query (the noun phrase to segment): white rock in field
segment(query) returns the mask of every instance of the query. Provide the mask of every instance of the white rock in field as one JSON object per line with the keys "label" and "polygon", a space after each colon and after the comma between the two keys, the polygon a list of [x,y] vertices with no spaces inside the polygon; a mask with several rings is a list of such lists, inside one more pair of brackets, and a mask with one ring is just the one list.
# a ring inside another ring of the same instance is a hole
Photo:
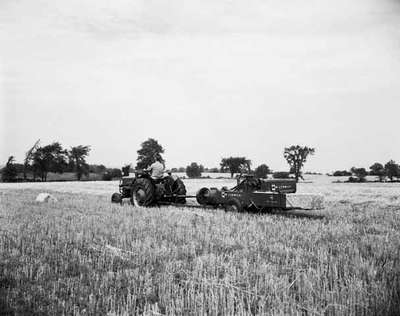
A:
{"label": "white rock in field", "polygon": [[295,193],[297,194],[287,194],[286,197],[287,203],[286,201],[287,207],[289,207],[300,208],[310,210],[319,210],[324,208],[324,198],[322,195],[316,194],[299,194]]}
{"label": "white rock in field", "polygon": [[52,195],[48,193],[40,193],[36,198],[36,202],[46,203],[51,202],[57,202],[58,200]]}

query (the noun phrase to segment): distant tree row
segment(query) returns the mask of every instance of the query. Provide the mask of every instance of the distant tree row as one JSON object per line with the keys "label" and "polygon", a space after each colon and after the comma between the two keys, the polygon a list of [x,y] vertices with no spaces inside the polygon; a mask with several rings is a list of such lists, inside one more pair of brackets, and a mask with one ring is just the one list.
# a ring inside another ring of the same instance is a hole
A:
{"label": "distant tree row", "polygon": [[15,181],[22,170],[23,179],[27,181],[27,174],[31,173],[35,181],[37,177],[43,181],[47,181],[47,176],[49,172],[57,173],[70,172],[75,172],[77,176],[78,180],[80,180],[82,176],[89,173],[89,167],[85,160],[90,150],[90,146],[80,146],[72,147],[68,150],[63,148],[59,142],[54,142],[48,145],[43,146],[39,146],[39,140],[27,152],[23,164],[16,164],[12,155],[9,159],[2,171],[2,181]]}
{"label": "distant tree row", "polygon": [[[302,169],[309,155],[313,155],[316,149],[305,146],[294,145],[296,146],[291,146],[284,149],[284,156],[290,167],[290,172],[277,172],[273,173],[273,178],[289,178],[291,172],[294,175],[297,182],[302,176]],[[253,174],[259,178],[267,178],[268,174],[272,174],[272,170],[265,164],[260,165],[253,170],[251,168],[251,160],[244,157],[228,157],[226,158],[222,158],[220,165],[220,172],[229,172],[232,178],[235,173],[243,174],[244,173]],[[190,177],[200,177],[202,172],[203,167],[194,162],[186,168],[186,174]]]}
{"label": "distant tree row", "polygon": [[[14,181],[19,180],[18,175],[23,173],[23,180],[27,181],[28,173],[32,176],[34,181],[38,178],[42,181],[47,181],[47,177],[50,172],[55,173],[74,172],[78,180],[81,180],[83,176],[87,176],[91,173],[101,174],[103,180],[109,180],[123,176],[127,176],[134,170],[129,162],[120,169],[116,168],[109,169],[102,165],[89,165],[86,161],[90,151],[90,146],[79,145],[65,150],[58,141],[45,146],[40,146],[40,139],[27,152],[23,164],[15,163],[14,157],[10,156],[5,166],[1,171],[3,181]],[[235,173],[246,174],[253,174],[259,178],[267,178],[270,173],[275,178],[287,178],[293,173],[297,182],[302,176],[302,169],[308,157],[314,154],[315,149],[305,146],[294,145],[284,149],[284,157],[288,163],[290,168],[289,172],[274,172],[265,164],[258,165],[253,171],[251,168],[252,161],[245,157],[230,157],[222,158],[220,164],[220,168],[204,168],[203,165],[193,162],[185,168],[172,168],[170,172],[186,172],[187,176],[192,178],[199,177],[205,172],[229,172],[232,178]],[[154,162],[154,157],[159,157],[162,163],[166,163],[162,156],[165,151],[163,147],[154,138],[150,138],[141,144],[140,148],[137,152],[138,155],[135,170],[145,169]]]}
{"label": "distant tree row", "polygon": [[[68,172],[75,173],[78,180],[81,180],[83,176],[87,176],[91,173],[96,173],[101,175],[106,178],[121,176],[121,170],[117,169],[108,169],[103,165],[89,165],[86,161],[90,151],[90,146],[80,145],[64,149],[60,143],[56,142],[46,145],[40,146],[40,141],[38,141],[26,152],[24,164],[16,163],[14,157],[10,156],[5,166],[1,171],[1,177],[3,182],[11,182],[19,180],[27,181],[29,174],[34,182],[38,179],[42,181],[47,181],[49,172],[61,174]],[[22,180],[20,177],[22,174]]]}
{"label": "distant tree row", "polygon": [[350,176],[349,181],[354,182],[362,182],[366,181],[365,178],[369,175],[373,176],[377,176],[381,182],[388,178],[391,182],[395,178],[400,179],[400,165],[393,160],[389,160],[385,165],[377,162],[370,166],[368,171],[364,168],[352,167],[349,172],[345,170],[341,171],[335,171],[332,176]]}
{"label": "distant tree row", "polygon": [[[265,164],[261,164],[254,170],[239,169],[239,171],[233,173],[249,174],[253,174],[258,178],[267,178],[271,173],[274,178],[290,178],[290,172],[272,172],[269,167]],[[186,175],[190,178],[200,178],[203,172],[207,172],[205,168],[204,170],[202,165],[198,165],[195,161],[185,168],[174,168],[170,170],[173,172],[186,172]],[[232,177],[231,169],[228,168],[228,171],[224,170],[223,168],[219,169],[218,168],[214,168],[210,170],[216,170],[209,173],[216,172],[214,173],[224,172],[230,172]],[[236,157],[239,158],[241,157]]]}
{"label": "distant tree row", "polygon": [[[185,168],[172,168],[170,172],[186,172],[187,176],[191,178],[200,177],[203,172],[229,172],[232,178],[235,173],[249,173],[254,174],[260,178],[265,178],[272,172],[269,167],[265,164],[260,165],[253,170],[251,168],[251,160],[245,157],[234,157],[230,157],[222,158],[219,169],[217,168],[207,169],[197,162],[193,162]],[[289,177],[289,173],[293,173],[297,182],[302,177],[302,169],[309,156],[315,154],[315,149],[310,147],[304,146],[294,145],[284,149],[284,156],[290,167],[290,172],[284,172],[275,173],[273,177]],[[161,155],[165,152],[163,147],[154,138],[150,138],[141,144],[141,148],[137,151],[138,155],[136,169],[143,169],[148,167],[152,162],[154,156],[160,156],[163,163],[164,161]],[[127,174],[130,169],[130,165],[123,166],[124,175]]]}

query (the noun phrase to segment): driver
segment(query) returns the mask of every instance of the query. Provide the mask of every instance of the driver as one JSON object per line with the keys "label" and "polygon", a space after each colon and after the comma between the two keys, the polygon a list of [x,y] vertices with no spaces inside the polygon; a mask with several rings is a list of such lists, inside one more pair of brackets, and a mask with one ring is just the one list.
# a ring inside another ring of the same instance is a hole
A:
{"label": "driver", "polygon": [[151,173],[150,174],[153,179],[159,179],[163,178],[164,171],[165,167],[162,161],[161,155],[157,154],[155,156],[154,154],[153,161],[154,161],[146,170]]}

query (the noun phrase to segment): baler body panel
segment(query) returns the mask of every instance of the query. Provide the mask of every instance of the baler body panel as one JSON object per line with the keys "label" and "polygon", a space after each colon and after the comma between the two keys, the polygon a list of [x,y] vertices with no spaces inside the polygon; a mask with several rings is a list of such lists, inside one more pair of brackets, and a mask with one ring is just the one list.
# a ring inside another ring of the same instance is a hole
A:
{"label": "baler body panel", "polygon": [[228,201],[234,198],[238,199],[244,207],[249,207],[254,206],[258,208],[286,208],[286,198],[285,194],[274,192],[242,192],[230,191],[226,191],[221,193],[223,200],[221,204],[225,204]]}

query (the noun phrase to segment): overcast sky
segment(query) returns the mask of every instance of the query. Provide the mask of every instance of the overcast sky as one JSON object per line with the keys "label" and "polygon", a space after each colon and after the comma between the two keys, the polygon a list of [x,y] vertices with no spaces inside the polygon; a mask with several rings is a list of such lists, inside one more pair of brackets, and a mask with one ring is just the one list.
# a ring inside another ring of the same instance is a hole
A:
{"label": "overcast sky", "polygon": [[399,132],[400,104],[400,1],[390,0],[219,0],[17,0],[0,0],[0,165],[11,155],[21,161],[26,150],[40,137],[43,145],[58,140],[66,147],[82,144],[92,146],[89,162],[117,166],[136,161],[136,152],[143,141],[150,137],[156,138],[164,147],[168,167],[185,166],[194,160],[209,167],[218,166],[222,156],[242,155],[252,159],[254,166],[265,162],[274,170],[288,169],[282,155],[285,145],[302,144],[316,147],[316,153],[305,166],[307,170],[328,172],[337,169],[348,169],[354,165],[368,167],[375,161],[400,160]]}

